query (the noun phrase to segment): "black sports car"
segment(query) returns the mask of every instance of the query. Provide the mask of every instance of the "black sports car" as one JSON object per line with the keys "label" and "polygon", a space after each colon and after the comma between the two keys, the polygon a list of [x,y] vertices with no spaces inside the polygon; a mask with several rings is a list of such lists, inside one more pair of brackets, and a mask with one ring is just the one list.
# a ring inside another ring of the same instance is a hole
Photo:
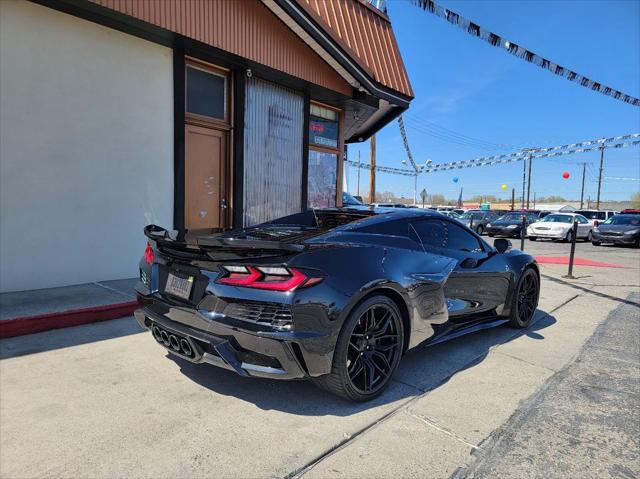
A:
{"label": "black sports car", "polygon": [[176,355],[196,363],[208,363],[234,371],[240,375],[279,378],[309,378],[334,393],[357,402],[373,398],[383,391],[405,351],[422,343],[437,343],[472,331],[506,323],[519,328],[529,325],[539,300],[539,270],[532,256],[511,248],[508,239],[497,239],[493,247],[456,221],[430,210],[353,208],[308,211],[249,228],[214,234],[204,231],[170,232],[152,224],[144,229],[149,242],[140,265],[140,280],[136,287],[142,307],[134,314],[141,325],[151,330],[157,342]]}
{"label": "black sports car", "polygon": [[592,244],[598,246],[603,243],[607,243],[632,245],[636,247],[640,247],[640,217],[636,214],[619,214],[613,216],[593,229],[592,234]]}
{"label": "black sports car", "polygon": [[515,237],[519,238],[523,232],[522,227],[523,217],[524,219],[525,228],[524,232],[526,235],[526,227],[530,224],[538,220],[540,215],[540,211],[514,211],[506,214],[487,224],[485,230],[489,237],[500,236]]}

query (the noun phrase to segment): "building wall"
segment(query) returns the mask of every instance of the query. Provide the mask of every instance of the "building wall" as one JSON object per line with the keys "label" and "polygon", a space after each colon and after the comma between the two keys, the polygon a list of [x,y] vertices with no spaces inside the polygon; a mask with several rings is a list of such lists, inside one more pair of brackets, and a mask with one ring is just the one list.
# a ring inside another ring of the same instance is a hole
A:
{"label": "building wall", "polygon": [[327,88],[350,96],[353,88],[330,66],[258,0],[199,1],[169,0],[89,0],[94,3],[110,9],[133,17],[240,56]]}
{"label": "building wall", "polygon": [[152,222],[171,227],[173,215],[173,113],[172,50],[26,1],[2,0],[0,4],[0,292],[49,287],[136,276],[138,262],[144,248],[143,225]]}

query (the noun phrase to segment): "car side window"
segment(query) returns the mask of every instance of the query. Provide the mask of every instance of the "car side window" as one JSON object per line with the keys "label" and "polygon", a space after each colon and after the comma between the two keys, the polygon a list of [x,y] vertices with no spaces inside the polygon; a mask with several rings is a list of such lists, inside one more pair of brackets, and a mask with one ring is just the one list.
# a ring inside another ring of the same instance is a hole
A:
{"label": "car side window", "polygon": [[576,216],[576,217],[579,223],[583,224],[588,223],[588,220],[584,217],[580,215]]}
{"label": "car side window", "polygon": [[460,226],[448,221],[429,219],[427,220],[417,221],[411,222],[411,229],[414,233],[409,235],[412,237],[417,236],[425,249],[432,248],[442,248],[468,252],[482,252],[483,248],[477,238]]}
{"label": "car side window", "polygon": [[[411,223],[410,230],[412,230],[410,236],[422,244],[424,248],[442,248],[446,247],[447,241],[447,232],[445,222],[441,220],[425,220],[421,221],[416,221]],[[417,234],[417,238],[413,237]]]}
{"label": "car side window", "polygon": [[462,227],[451,223],[447,223],[446,227],[448,235],[447,236],[447,241],[446,248],[467,252],[482,252],[483,250],[480,243],[477,238]]}

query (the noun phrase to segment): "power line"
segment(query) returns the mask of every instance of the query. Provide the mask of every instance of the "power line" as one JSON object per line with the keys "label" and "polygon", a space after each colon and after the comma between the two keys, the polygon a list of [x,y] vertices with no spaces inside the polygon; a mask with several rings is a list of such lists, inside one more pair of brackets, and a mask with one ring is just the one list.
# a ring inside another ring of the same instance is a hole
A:
{"label": "power line", "polygon": [[500,48],[517,57],[584,87],[611,97],[634,106],[640,106],[640,99],[593,80],[572,70],[553,62],[490,31],[450,10],[438,5],[432,0],[411,0],[426,11],[446,20],[450,23],[465,31],[470,35],[483,40],[495,47]]}
{"label": "power line", "polygon": [[[502,146],[495,144],[486,143],[481,140],[476,140],[439,131],[428,126],[412,118],[408,118],[408,125],[413,129],[419,132],[427,135],[438,140],[467,147],[471,147],[489,150],[503,150],[506,148],[511,148],[511,145],[506,145]],[[517,146],[516,148],[521,148],[521,146]]]}
{"label": "power line", "polygon": [[497,143],[477,138],[440,126],[430,121],[407,115],[407,119],[416,127],[422,130],[426,133],[436,137],[440,137],[454,141],[458,141],[484,147],[488,149],[499,148],[503,149],[508,148],[522,148],[524,145],[518,145],[501,143]]}

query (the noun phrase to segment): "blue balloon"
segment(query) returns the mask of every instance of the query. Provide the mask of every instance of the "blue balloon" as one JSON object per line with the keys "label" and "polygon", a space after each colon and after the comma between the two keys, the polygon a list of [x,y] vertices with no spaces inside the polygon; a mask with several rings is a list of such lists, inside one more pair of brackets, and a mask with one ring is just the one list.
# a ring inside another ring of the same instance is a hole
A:
{"label": "blue balloon", "polygon": [[454,183],[456,183],[460,180],[459,179],[458,177],[454,177],[453,180]]}

